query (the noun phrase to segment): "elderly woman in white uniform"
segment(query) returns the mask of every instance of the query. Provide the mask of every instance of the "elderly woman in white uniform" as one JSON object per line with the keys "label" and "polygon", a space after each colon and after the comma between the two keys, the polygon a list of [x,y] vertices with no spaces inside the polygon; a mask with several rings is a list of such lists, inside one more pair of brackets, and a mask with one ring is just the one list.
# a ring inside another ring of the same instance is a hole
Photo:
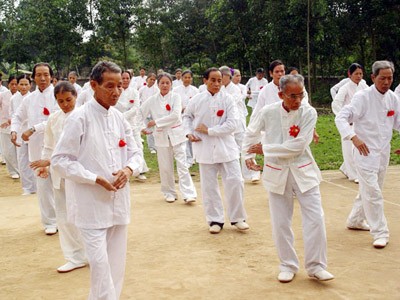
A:
{"label": "elderly woman in white uniform", "polygon": [[176,201],[178,196],[175,188],[174,171],[174,158],[175,158],[179,180],[179,188],[184,201],[187,203],[196,201],[197,193],[190,175],[186,159],[186,138],[182,126],[182,109],[181,98],[178,94],[171,92],[172,82],[172,78],[170,74],[166,73],[161,73],[157,79],[158,85],[160,92],[144,102],[141,107],[141,112],[142,118],[146,118],[149,114],[153,117],[147,124],[147,128],[142,131],[148,134],[149,128],[153,128],[153,134],[157,151],[157,155],[159,167],[161,183],[161,192],[163,193],[165,201],[170,202]]}

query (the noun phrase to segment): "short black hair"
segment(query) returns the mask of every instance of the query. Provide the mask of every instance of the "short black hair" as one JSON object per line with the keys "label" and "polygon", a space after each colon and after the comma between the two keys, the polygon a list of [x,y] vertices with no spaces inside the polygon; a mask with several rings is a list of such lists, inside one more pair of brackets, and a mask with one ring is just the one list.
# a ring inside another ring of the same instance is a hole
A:
{"label": "short black hair", "polygon": [[116,73],[121,73],[121,69],[118,65],[113,62],[107,61],[99,61],[93,68],[90,75],[90,80],[93,80],[100,84],[102,84],[103,80],[103,73],[107,72]]}
{"label": "short black hair", "polygon": [[222,74],[219,70],[218,68],[212,67],[210,68],[209,68],[204,72],[203,77],[204,78],[208,80],[209,78],[209,76],[211,72],[215,72],[216,71],[221,73]]}
{"label": "short black hair", "polygon": [[32,77],[35,78],[36,72],[36,68],[42,66],[48,67],[49,71],[51,77],[55,76],[54,75],[53,69],[51,67],[48,63],[47,63],[42,62],[35,64],[33,68]]}

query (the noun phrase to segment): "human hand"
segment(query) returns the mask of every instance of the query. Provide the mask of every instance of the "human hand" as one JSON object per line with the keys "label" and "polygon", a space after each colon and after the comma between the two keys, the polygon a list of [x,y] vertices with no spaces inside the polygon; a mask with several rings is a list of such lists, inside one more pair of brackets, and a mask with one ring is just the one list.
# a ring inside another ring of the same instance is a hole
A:
{"label": "human hand", "polygon": [[256,161],[252,158],[250,158],[245,160],[246,166],[248,169],[256,171],[260,171],[262,168],[261,166],[256,163]]}
{"label": "human hand", "polygon": [[197,142],[201,141],[201,139],[192,134],[188,134],[187,137],[189,140],[189,141],[193,142]]}
{"label": "human hand", "polygon": [[358,149],[360,154],[366,156],[368,156],[369,152],[369,150],[366,144],[356,136],[355,136],[351,139],[355,147]]}
{"label": "human hand", "polygon": [[17,143],[17,133],[13,131],[12,133],[11,131],[11,142],[17,147],[21,147],[21,145]]}
{"label": "human hand", "polygon": [[44,179],[48,178],[49,174],[48,169],[45,167],[41,167],[36,169],[37,173],[37,177],[38,175],[39,177]]}
{"label": "human hand", "polygon": [[50,166],[50,161],[48,160],[38,160],[33,162],[29,164],[30,168],[34,169],[35,170],[39,168],[44,167],[42,168]]}
{"label": "human hand", "polygon": [[208,128],[205,124],[201,123],[203,124],[199,124],[195,129],[195,131],[205,134],[208,134]]}
{"label": "human hand", "polygon": [[254,154],[258,154],[263,155],[262,145],[263,144],[259,143],[251,146],[250,147],[247,152],[248,153]]}
{"label": "human hand", "polygon": [[147,123],[147,127],[150,127],[148,128],[155,126],[156,124],[155,120],[151,120]]}
{"label": "human hand", "polygon": [[30,136],[34,133],[30,130],[26,130],[22,135],[22,139],[25,141],[29,141]]}
{"label": "human hand", "polygon": [[100,185],[106,189],[108,191],[112,191],[116,192],[117,190],[108,180],[100,176],[97,176],[96,181],[96,183]]}
{"label": "human hand", "polygon": [[315,128],[314,127],[313,136],[313,140],[315,144],[318,144],[319,140],[319,136]]}
{"label": "human hand", "polygon": [[117,189],[120,189],[124,187],[129,180],[129,178],[132,174],[133,173],[131,169],[127,167],[124,168],[112,174],[115,176],[115,179],[112,185]]}
{"label": "human hand", "polygon": [[394,151],[395,154],[400,155],[400,149],[398,149]]}

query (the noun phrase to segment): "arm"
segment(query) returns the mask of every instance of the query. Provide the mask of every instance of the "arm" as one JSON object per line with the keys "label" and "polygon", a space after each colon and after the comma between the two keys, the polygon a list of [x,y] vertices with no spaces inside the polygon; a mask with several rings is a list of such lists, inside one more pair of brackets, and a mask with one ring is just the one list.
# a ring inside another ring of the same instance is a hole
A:
{"label": "arm", "polygon": [[186,108],[184,113],[183,116],[183,121],[184,131],[187,138],[192,142],[198,142],[202,140],[194,134],[194,130],[193,121],[194,117],[195,101],[191,101]]}
{"label": "arm", "polygon": [[182,106],[181,99],[180,95],[174,93],[170,96],[174,97],[174,102],[172,106],[172,102],[170,105],[172,110],[168,115],[155,119],[155,125],[159,128],[167,127],[175,125],[178,121],[181,121],[182,117]]}
{"label": "arm", "polygon": [[227,111],[223,112],[227,114],[226,121],[221,124],[208,128],[207,133],[208,135],[213,136],[224,136],[232,134],[236,129],[237,125],[237,121],[240,119],[238,114],[238,110],[231,96],[226,95],[227,98],[226,103],[226,110]]}
{"label": "arm", "polygon": [[335,115],[337,115],[344,105],[345,100],[347,95],[348,95],[346,86],[342,86],[339,90],[334,99],[332,103],[332,110]]}

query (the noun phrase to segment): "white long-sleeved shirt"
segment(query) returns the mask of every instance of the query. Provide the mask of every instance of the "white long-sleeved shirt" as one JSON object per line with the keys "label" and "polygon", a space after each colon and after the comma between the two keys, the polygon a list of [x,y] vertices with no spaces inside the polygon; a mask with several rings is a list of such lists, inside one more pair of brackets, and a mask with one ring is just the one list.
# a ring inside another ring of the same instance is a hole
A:
{"label": "white long-sleeved shirt", "polygon": [[[164,96],[159,93],[151,97],[143,103],[140,109],[142,120],[143,120],[149,115],[151,115],[156,124],[153,133],[156,147],[169,147],[170,143],[174,146],[186,141],[186,139],[182,125],[182,108],[180,96],[176,93],[170,91],[169,93]],[[167,105],[171,109],[167,110]]]}
{"label": "white long-sleeved shirt", "polygon": [[140,105],[140,100],[138,91],[135,89],[129,87],[123,91],[120,96],[117,103],[114,107],[123,113],[127,111],[132,108],[135,104],[135,102]]}
{"label": "white long-sleeved shirt", "polygon": [[[61,109],[51,114],[47,122],[44,134],[44,144],[42,152],[42,159],[46,160],[50,160],[56,145],[61,136],[66,118],[72,113],[65,114]],[[52,165],[50,165],[51,172],[51,176],[53,187],[60,190],[61,177],[59,173],[54,169]]]}
{"label": "white long-sleeved shirt", "polygon": [[[287,112],[283,107],[282,102],[276,102],[263,108],[250,122],[247,128],[242,148],[243,154],[246,159],[255,157],[255,154],[248,154],[247,152],[251,145],[257,144],[261,141],[264,155],[263,182],[268,191],[283,195],[288,177],[289,169],[302,193],[318,185],[321,180],[321,175],[318,167],[312,155],[309,145],[312,141],[317,118],[316,110],[307,103],[302,103],[298,110]],[[297,135],[293,133],[295,128],[299,129]]]}
{"label": "white long-sleeved shirt", "polygon": [[142,87],[147,85],[146,80],[147,80],[147,76],[139,76],[135,77],[134,82],[136,83],[136,87],[138,91],[141,87]]}
{"label": "white long-sleeved shirt", "polygon": [[[24,98],[30,94],[29,90],[25,95],[22,95],[19,91],[13,95],[10,100],[10,118],[13,119],[15,115],[18,108],[22,103]],[[23,142],[25,143],[21,138],[21,133],[22,133],[28,129],[27,120],[25,120],[21,125],[21,126],[17,131],[16,129],[17,135],[17,142],[19,143]]]}
{"label": "white long-sleeved shirt", "polygon": [[259,101],[257,99],[260,92],[268,83],[268,80],[265,78],[260,79],[260,80],[256,77],[251,77],[246,84],[246,88],[251,90],[251,97],[255,99],[255,101]]}
{"label": "white long-sleeved shirt", "polygon": [[[10,90],[8,90],[0,94],[0,125],[6,123],[8,123],[11,117],[10,115],[11,97],[13,96]],[[0,128],[0,132],[5,133],[10,133],[10,127],[8,126],[5,128]]]}
{"label": "white long-sleeved shirt", "polygon": [[23,99],[22,103],[18,108],[11,122],[11,131],[18,132],[24,122],[27,122],[28,129],[34,127],[35,131],[30,137],[28,150],[30,161],[35,161],[41,159],[42,147],[43,149],[44,132],[49,116],[45,112],[49,112],[50,114],[58,110],[59,108],[54,96],[54,87],[50,84],[42,93],[38,88],[33,92]]}
{"label": "white long-sleeved shirt", "polygon": [[[129,183],[116,192],[108,191],[96,183],[96,177],[102,176],[112,183],[114,179],[112,173],[127,167],[131,168],[134,174],[138,174],[143,160],[143,153],[136,145],[129,125],[119,111],[112,107],[107,110],[93,99],[84,105],[74,110],[66,120],[62,134],[56,146],[51,159],[51,163],[56,171],[60,173],[61,177],[66,178],[66,191],[68,220],[79,228],[94,229],[107,228],[116,225],[124,225],[130,222],[130,206]],[[125,141],[126,145],[121,145],[121,141]]]}
{"label": "white long-sleeved shirt", "polygon": [[399,98],[400,100],[400,84],[399,84],[394,91],[395,93]]}
{"label": "white long-sleeved shirt", "polygon": [[280,99],[278,94],[279,90],[279,86],[278,86],[272,81],[271,81],[261,90],[258,96],[257,103],[252,113],[252,116],[254,116],[266,105],[268,105],[277,102],[281,102],[282,100]]}
{"label": "white long-sleeved shirt", "polygon": [[176,88],[182,85],[183,85],[183,83],[181,79],[177,80],[179,79],[174,79],[176,80],[173,80],[172,84],[172,88]]}
{"label": "white long-sleeved shirt", "polygon": [[182,109],[184,110],[188,104],[191,98],[198,94],[199,92],[198,88],[192,85],[185,86],[182,84],[174,88],[173,91],[174,92],[180,95],[182,102]]}
{"label": "white long-sleeved shirt", "polygon": [[[344,78],[330,89],[330,93],[332,98],[332,100],[334,100],[340,88],[351,80],[350,78]],[[367,85],[365,80],[363,78],[360,83],[360,84]]]}
{"label": "white long-sleeved shirt", "polygon": [[[343,107],[335,118],[335,122],[343,140],[348,140],[356,135],[360,139],[366,144],[370,152],[367,156],[363,156],[357,151],[353,152],[356,164],[365,169],[375,171],[383,170],[388,166],[390,157],[390,144],[393,129],[400,131],[400,102],[394,92],[390,90],[382,95],[376,88],[374,84],[366,89],[360,91],[355,94],[350,104]],[[349,123],[355,123],[351,127]]]}
{"label": "white long-sleeved shirt", "polygon": [[154,84],[150,87],[147,86],[147,85],[140,88],[139,91],[139,97],[141,101],[141,103],[143,103],[152,96],[159,93],[160,92],[158,87]]}
{"label": "white long-sleeved shirt", "polygon": [[139,101],[134,101],[128,111],[124,112],[123,114],[124,116],[131,126],[134,135],[140,135],[143,128],[143,120],[141,116],[140,109],[140,105]]}
{"label": "white long-sleeved shirt", "polygon": [[[186,109],[183,116],[184,123],[185,135],[190,134],[200,138],[201,141],[192,143],[193,153],[195,159],[198,163],[211,164],[228,162],[239,158],[239,149],[235,141],[233,133],[235,132],[240,117],[236,106],[233,97],[228,94],[223,92],[219,92],[213,95],[208,90],[193,97]],[[208,134],[203,134],[195,131],[195,128],[201,124],[205,124],[208,128]]]}
{"label": "white long-sleeved shirt", "polygon": [[335,115],[337,115],[342,108],[344,106],[350,103],[355,93],[358,91],[368,88],[368,84],[361,82],[358,84],[354,83],[351,79],[341,87],[335,97],[333,102],[332,103],[332,110]]}
{"label": "white long-sleeved shirt", "polygon": [[8,89],[8,88],[0,84],[0,93],[6,92]]}
{"label": "white long-sleeved shirt", "polygon": [[246,125],[246,117],[248,113],[245,103],[242,100],[242,94],[239,87],[232,82],[231,82],[226,86],[222,85],[221,90],[221,92],[225,92],[232,96],[233,98],[239,114],[239,119],[235,133],[241,133],[245,131]]}
{"label": "white long-sleeved shirt", "polygon": [[89,86],[87,89],[82,90],[82,91],[78,96],[76,102],[76,106],[78,107],[83,105],[88,102],[93,98],[94,92],[90,85]]}
{"label": "white long-sleeved shirt", "polygon": [[73,85],[75,89],[76,90],[78,95],[82,92],[82,88],[79,84],[75,82]]}

